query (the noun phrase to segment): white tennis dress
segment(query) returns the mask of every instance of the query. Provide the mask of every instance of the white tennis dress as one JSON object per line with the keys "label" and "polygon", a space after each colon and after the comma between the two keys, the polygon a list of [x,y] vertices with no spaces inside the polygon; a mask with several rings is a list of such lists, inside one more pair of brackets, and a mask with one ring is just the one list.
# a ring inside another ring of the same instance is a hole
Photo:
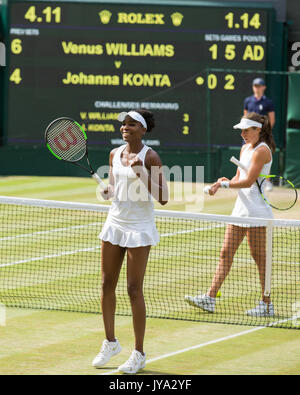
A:
{"label": "white tennis dress", "polygon": [[[256,181],[250,188],[243,188],[239,189],[237,199],[231,216],[244,217],[267,218],[273,218],[272,208],[266,203],[260,194]],[[251,148],[251,144],[247,144],[242,152],[240,160],[242,164],[249,168],[251,163],[254,152],[260,147],[265,146],[270,150],[271,156],[271,161],[265,164],[261,170],[261,174],[265,175],[269,175],[270,173],[272,162],[272,155],[271,151],[269,147],[266,143],[262,142],[256,148]],[[240,180],[247,178],[247,173],[243,169],[239,169],[240,173]],[[262,185],[263,189],[267,186],[265,181]],[[259,178],[258,181],[261,182],[263,178]]]}
{"label": "white tennis dress", "polygon": [[[130,166],[124,166],[121,161],[121,155],[127,145],[125,144],[116,149],[113,159],[113,174],[115,182],[114,189],[114,197],[105,223],[99,237],[100,239],[122,247],[134,248],[143,246],[156,245],[159,241],[159,235],[155,226],[154,211],[154,206],[152,197],[143,183],[136,175]],[[145,167],[145,157],[150,147],[145,145],[137,155]]]}

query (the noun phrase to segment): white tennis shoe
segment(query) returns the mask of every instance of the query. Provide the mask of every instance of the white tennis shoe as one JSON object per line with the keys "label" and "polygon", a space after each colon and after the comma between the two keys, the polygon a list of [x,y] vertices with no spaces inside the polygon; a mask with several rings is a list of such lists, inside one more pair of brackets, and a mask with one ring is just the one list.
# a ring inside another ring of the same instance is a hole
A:
{"label": "white tennis shoe", "polygon": [[215,307],[216,299],[204,294],[205,295],[196,296],[192,296],[186,295],[185,297],[185,301],[189,304],[193,306],[198,307],[202,309],[211,313],[214,313],[215,309]]}
{"label": "white tennis shoe", "polygon": [[254,308],[247,311],[246,312],[247,315],[255,317],[272,317],[275,315],[274,306],[272,303],[268,304],[263,301],[260,301],[258,305]]}
{"label": "white tennis shoe", "polygon": [[129,359],[122,365],[118,368],[118,371],[129,374],[134,374],[138,372],[139,370],[144,368],[146,364],[146,354],[142,355],[139,351],[135,350],[134,350],[131,355]]}
{"label": "white tennis shoe", "polygon": [[106,338],[103,342],[100,353],[95,357],[92,363],[92,367],[99,368],[103,366],[114,356],[121,352],[121,346],[117,338],[115,342],[109,342]]}

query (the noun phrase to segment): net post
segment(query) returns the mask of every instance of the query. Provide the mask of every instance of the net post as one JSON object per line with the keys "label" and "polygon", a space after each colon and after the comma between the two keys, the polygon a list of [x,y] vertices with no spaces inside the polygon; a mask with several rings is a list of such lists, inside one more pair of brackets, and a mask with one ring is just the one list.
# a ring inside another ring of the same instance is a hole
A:
{"label": "net post", "polygon": [[273,246],[273,220],[268,220],[267,222],[266,237],[266,257],[265,278],[265,285],[264,296],[269,297],[271,293],[272,268]]}

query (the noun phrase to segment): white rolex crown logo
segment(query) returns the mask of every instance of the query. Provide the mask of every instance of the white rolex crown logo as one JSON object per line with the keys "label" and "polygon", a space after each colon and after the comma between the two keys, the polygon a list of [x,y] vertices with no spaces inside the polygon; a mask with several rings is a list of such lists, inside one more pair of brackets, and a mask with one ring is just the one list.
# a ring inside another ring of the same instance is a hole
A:
{"label": "white rolex crown logo", "polygon": [[184,17],[185,16],[178,12],[174,13],[171,16],[172,21],[174,26],[180,26]]}
{"label": "white rolex crown logo", "polygon": [[99,12],[99,16],[102,24],[108,24],[110,21],[112,14],[109,10],[101,10],[103,11]]}

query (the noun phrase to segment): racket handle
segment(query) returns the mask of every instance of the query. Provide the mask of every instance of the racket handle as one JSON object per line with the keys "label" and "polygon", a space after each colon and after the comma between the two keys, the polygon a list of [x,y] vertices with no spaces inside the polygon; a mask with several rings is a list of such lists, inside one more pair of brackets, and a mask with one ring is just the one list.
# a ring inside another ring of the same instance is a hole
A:
{"label": "racket handle", "polygon": [[104,183],[98,175],[99,174],[96,173],[92,174],[92,178],[100,185],[101,185],[102,188],[105,189],[107,188],[106,184]]}
{"label": "racket handle", "polygon": [[243,169],[246,173],[248,170],[239,160],[234,157],[231,157],[230,161],[236,165],[238,167],[242,169]]}
{"label": "racket handle", "polygon": [[210,188],[210,186],[205,186],[204,188],[204,192],[205,194],[209,194]]}

